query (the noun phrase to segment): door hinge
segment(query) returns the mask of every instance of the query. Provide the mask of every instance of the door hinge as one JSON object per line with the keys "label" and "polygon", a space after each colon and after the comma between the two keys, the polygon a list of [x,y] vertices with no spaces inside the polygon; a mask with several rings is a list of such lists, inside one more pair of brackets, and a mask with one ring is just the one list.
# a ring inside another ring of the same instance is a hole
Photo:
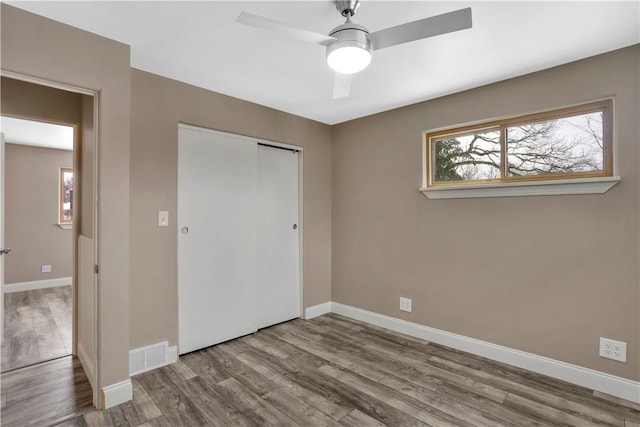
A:
{"label": "door hinge", "polygon": [[97,274],[99,273],[99,267],[98,265],[94,265],[94,273]]}

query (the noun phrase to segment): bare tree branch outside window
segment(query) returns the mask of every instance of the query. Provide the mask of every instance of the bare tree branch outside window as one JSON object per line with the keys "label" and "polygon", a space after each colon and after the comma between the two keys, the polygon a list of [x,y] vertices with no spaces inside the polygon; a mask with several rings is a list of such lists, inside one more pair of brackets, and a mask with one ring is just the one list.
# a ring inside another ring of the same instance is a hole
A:
{"label": "bare tree branch outside window", "polygon": [[60,168],[60,187],[59,210],[59,223],[71,223],[73,216],[73,170],[70,168]]}
{"label": "bare tree branch outside window", "polygon": [[[548,120],[500,125],[494,128],[471,131],[431,139],[431,152],[434,182],[479,181],[508,179],[512,178],[597,172],[605,170],[605,143],[604,139],[605,115],[603,107],[602,111],[596,111]],[[506,157],[503,167],[502,159],[503,152]]]}

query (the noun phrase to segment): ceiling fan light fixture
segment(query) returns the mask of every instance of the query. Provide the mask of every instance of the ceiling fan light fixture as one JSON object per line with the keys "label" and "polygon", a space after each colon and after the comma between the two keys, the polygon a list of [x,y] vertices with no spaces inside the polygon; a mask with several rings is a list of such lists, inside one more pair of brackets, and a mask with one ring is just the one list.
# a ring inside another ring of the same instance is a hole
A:
{"label": "ceiling fan light fixture", "polygon": [[276,32],[286,36],[326,47],[326,59],[328,64],[334,71],[334,88],[333,95],[334,99],[342,98],[348,95],[352,75],[361,71],[370,64],[373,50],[378,50],[439,35],[472,28],[472,15],[470,7],[420,19],[370,33],[364,26],[351,22],[359,7],[361,0],[334,0],[337,9],[347,22],[331,30],[330,35],[326,35],[257,15],[245,12],[241,13],[236,20],[239,23]]}
{"label": "ceiling fan light fixture", "polygon": [[347,21],[347,22],[331,31],[330,36],[335,37],[335,41],[327,45],[326,52],[327,63],[334,71],[344,74],[353,74],[363,70],[368,66],[371,61],[371,54],[372,46],[368,36],[368,32],[364,27]]}
{"label": "ceiling fan light fixture", "polygon": [[371,60],[371,55],[369,51],[355,46],[343,46],[331,51],[327,56],[328,65],[337,72],[344,74],[353,74],[363,70],[368,66]]}

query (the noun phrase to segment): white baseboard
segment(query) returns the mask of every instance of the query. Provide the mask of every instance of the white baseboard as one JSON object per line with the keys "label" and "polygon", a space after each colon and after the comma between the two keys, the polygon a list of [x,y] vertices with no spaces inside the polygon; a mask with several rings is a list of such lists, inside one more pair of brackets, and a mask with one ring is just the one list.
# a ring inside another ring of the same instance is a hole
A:
{"label": "white baseboard", "polygon": [[82,342],[78,342],[77,348],[78,352],[78,357],[83,368],[86,376],[93,389],[94,385],[95,376],[93,364],[91,358],[88,357],[87,353],[82,344]]}
{"label": "white baseboard", "polygon": [[490,359],[545,375],[636,403],[640,403],[640,382],[630,380],[587,368],[475,339],[399,319],[339,303],[328,303],[332,312],[401,333],[464,351]]}
{"label": "white baseboard", "polygon": [[50,279],[34,281],[13,283],[11,284],[4,284],[3,289],[3,293],[8,293],[31,290],[42,289],[54,287],[65,286],[72,284],[72,277],[64,277],[62,278]]}
{"label": "white baseboard", "polygon": [[307,320],[332,312],[332,302],[326,302],[317,305],[305,308],[304,313],[304,318]]}
{"label": "white baseboard", "polygon": [[132,383],[130,379],[128,379],[121,382],[107,386],[102,389],[102,397],[103,409],[107,409],[109,408],[131,400],[132,398]]}

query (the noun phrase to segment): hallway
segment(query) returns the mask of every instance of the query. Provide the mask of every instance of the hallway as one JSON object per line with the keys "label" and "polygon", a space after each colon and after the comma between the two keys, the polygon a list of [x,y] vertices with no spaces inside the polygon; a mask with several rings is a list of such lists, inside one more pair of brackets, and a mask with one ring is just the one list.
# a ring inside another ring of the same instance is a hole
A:
{"label": "hallway", "polygon": [[72,309],[71,286],[62,286],[52,288],[6,293],[4,297],[4,332],[1,354],[2,358],[1,372],[5,372],[42,362],[70,355],[72,351]]}

